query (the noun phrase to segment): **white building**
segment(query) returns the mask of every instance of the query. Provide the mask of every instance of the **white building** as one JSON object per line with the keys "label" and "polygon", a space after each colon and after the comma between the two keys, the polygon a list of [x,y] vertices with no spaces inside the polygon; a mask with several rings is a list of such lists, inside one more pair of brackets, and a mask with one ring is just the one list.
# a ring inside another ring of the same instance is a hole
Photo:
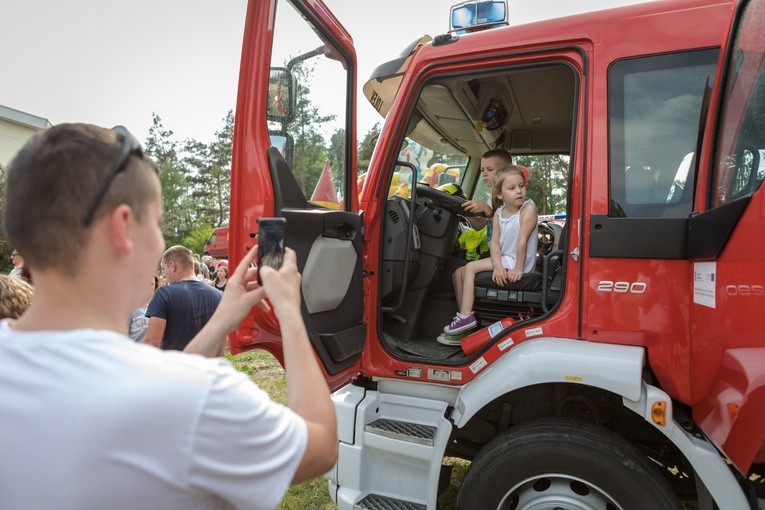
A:
{"label": "white building", "polygon": [[47,119],[4,106],[0,104],[0,165],[6,166],[28,139],[38,132],[53,126]]}

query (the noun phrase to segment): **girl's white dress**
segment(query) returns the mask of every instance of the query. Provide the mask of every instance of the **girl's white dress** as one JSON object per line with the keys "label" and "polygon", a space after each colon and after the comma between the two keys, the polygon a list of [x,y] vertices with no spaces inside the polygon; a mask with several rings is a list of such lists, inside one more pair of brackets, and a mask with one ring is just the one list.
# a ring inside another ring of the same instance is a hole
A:
{"label": "girl's white dress", "polygon": [[[507,218],[502,218],[502,212],[505,206],[500,206],[494,214],[498,215],[500,230],[500,237],[499,241],[500,247],[501,263],[504,268],[509,269],[514,269],[516,262],[517,248],[520,231],[520,213],[529,203],[533,204],[532,199],[527,199],[522,205],[518,212]],[[535,227],[532,231],[528,240],[526,251],[526,256],[523,271],[525,273],[533,272],[535,268],[538,241],[537,228]]]}

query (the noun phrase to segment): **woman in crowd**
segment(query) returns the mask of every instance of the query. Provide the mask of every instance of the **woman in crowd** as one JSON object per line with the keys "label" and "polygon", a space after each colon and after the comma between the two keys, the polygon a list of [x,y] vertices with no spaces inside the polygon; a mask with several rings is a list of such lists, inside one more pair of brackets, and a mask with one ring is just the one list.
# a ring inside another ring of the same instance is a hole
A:
{"label": "woman in crowd", "polygon": [[216,272],[216,276],[213,282],[213,286],[220,291],[224,291],[227,283],[228,267],[225,265],[219,263]]}

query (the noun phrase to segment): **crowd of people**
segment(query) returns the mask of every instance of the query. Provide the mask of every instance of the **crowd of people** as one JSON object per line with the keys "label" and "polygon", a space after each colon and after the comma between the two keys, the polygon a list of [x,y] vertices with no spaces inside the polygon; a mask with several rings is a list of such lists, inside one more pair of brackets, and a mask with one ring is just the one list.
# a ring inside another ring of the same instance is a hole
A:
{"label": "crowd of people", "polygon": [[[216,508],[264,509],[276,507],[289,485],[324,474],[334,465],[337,454],[336,418],[328,387],[312,351],[301,313],[300,279],[295,253],[287,248],[281,269],[256,267],[252,249],[232,271],[224,262],[199,264],[189,249],[176,245],[166,250],[160,227],[163,215],[158,167],[125,128],[108,129],[86,124],[59,124],[33,137],[13,159],[6,173],[4,224],[7,237],[14,247],[14,274],[0,277],[4,317],[0,325],[0,509],[163,508],[167,509]],[[287,375],[287,407],[272,401],[247,375],[239,372],[222,356],[228,336],[255,306],[272,311],[281,324],[283,357]],[[21,273],[26,266],[34,276],[27,283]],[[68,197],[64,200],[40,200],[47,196]],[[154,275],[160,260],[161,275]]]}
{"label": "crowd of people", "polygon": [[[127,319],[128,337],[137,342],[144,342],[166,350],[182,350],[207,322],[215,311],[228,281],[228,263],[226,259],[217,260],[208,255],[200,256],[181,246],[174,246],[166,251],[158,268],[152,278],[148,280],[152,293],[149,300],[129,313]],[[33,291],[32,277],[23,256],[14,248],[10,257],[14,266],[8,275],[0,275],[0,319],[20,317],[31,304]],[[169,283],[181,284],[157,293],[158,289]],[[150,325],[152,334],[147,337]],[[204,285],[190,282],[199,282]]]}

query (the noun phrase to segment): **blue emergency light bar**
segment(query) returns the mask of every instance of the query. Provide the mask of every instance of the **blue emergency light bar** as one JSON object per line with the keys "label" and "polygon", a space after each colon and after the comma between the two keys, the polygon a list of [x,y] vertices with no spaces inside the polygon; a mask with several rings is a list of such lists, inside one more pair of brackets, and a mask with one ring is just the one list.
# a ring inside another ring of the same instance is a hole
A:
{"label": "blue emergency light bar", "polygon": [[450,22],[450,31],[454,31],[459,34],[490,28],[500,25],[507,25],[507,4],[506,0],[469,0],[451,7]]}

